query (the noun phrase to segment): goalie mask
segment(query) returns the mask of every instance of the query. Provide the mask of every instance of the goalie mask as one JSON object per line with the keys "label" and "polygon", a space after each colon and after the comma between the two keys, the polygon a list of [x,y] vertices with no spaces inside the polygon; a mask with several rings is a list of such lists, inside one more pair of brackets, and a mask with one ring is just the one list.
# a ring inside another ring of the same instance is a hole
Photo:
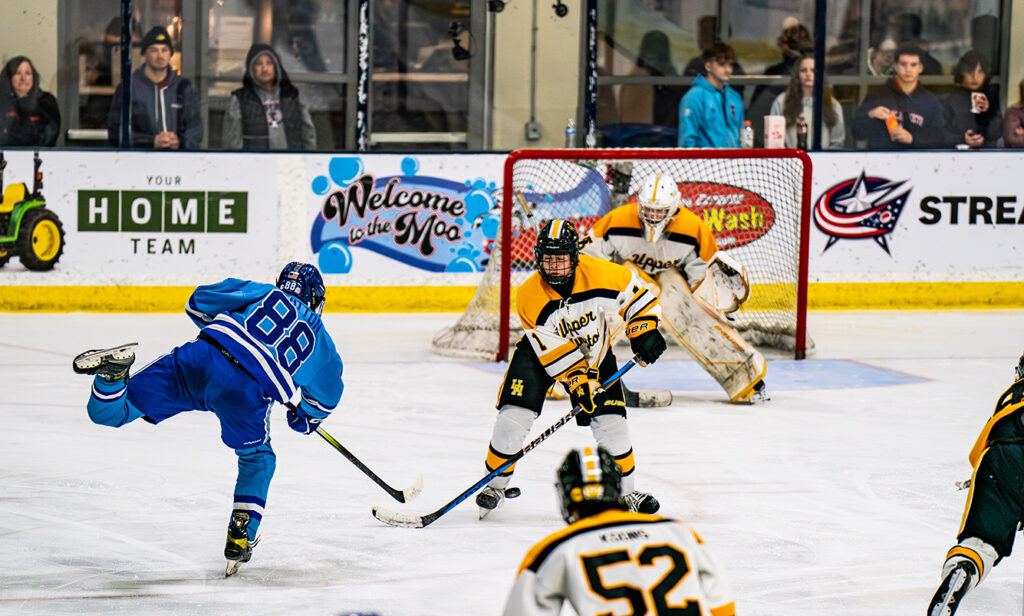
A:
{"label": "goalie mask", "polygon": [[535,255],[538,270],[543,280],[552,287],[562,286],[573,283],[575,271],[579,258],[579,236],[573,224],[566,220],[556,219],[547,222],[540,231],[535,249]]}
{"label": "goalie mask", "polygon": [[621,499],[621,472],[614,459],[608,451],[599,446],[571,450],[557,471],[555,487],[558,494],[563,519],[569,523],[611,508],[625,508]]}
{"label": "goalie mask", "polygon": [[298,262],[290,262],[281,272],[276,281],[276,286],[283,291],[298,298],[318,315],[322,313],[325,302],[325,286],[321,274],[314,265]]}
{"label": "goalie mask", "polygon": [[664,174],[659,173],[647,178],[638,194],[638,205],[639,217],[643,225],[647,241],[653,243],[659,240],[665,228],[678,211],[680,199],[680,193],[678,187],[672,178]]}

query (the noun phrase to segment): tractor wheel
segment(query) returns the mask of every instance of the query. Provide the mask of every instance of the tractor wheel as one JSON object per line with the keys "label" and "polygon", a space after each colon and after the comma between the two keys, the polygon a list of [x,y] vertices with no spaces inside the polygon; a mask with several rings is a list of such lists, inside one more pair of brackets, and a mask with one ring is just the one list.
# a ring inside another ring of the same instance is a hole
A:
{"label": "tractor wheel", "polygon": [[54,212],[43,207],[38,207],[25,212],[21,222],[16,251],[22,264],[28,269],[34,271],[44,271],[52,269],[61,256],[65,245],[63,228],[59,219]]}

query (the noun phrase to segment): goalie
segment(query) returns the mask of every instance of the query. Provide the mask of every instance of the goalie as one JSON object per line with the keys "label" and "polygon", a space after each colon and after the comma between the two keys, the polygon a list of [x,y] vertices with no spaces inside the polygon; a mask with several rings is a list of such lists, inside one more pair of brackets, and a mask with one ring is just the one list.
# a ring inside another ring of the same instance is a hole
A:
{"label": "goalie", "polygon": [[769,399],[764,385],[766,366],[764,357],[735,330],[723,315],[736,311],[749,295],[749,282],[745,268],[718,250],[714,236],[703,220],[681,205],[679,187],[668,175],[657,173],[646,179],[639,192],[636,205],[628,203],[614,209],[599,220],[581,244],[582,253],[625,264],[635,270],[659,297],[663,310],[663,323],[681,346],[723,387],[731,402],[754,403]]}

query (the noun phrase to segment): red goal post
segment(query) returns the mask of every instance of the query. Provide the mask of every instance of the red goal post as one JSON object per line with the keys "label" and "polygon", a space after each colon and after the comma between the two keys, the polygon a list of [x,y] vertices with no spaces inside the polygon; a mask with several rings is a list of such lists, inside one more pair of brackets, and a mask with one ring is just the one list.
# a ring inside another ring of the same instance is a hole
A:
{"label": "red goal post", "polygon": [[636,194],[645,178],[656,172],[667,174],[679,185],[683,205],[708,222],[720,248],[748,269],[752,294],[739,310],[730,316],[744,338],[756,345],[790,350],[801,360],[813,346],[806,332],[807,264],[810,216],[811,160],[804,151],[791,149],[553,149],[513,151],[505,161],[500,233],[475,296],[458,322],[435,335],[432,349],[439,354],[470,358],[504,360],[521,330],[514,307],[516,289],[536,268],[533,253],[537,230],[548,220],[561,217],[574,221],[582,238],[599,218],[618,205],[636,202]]}

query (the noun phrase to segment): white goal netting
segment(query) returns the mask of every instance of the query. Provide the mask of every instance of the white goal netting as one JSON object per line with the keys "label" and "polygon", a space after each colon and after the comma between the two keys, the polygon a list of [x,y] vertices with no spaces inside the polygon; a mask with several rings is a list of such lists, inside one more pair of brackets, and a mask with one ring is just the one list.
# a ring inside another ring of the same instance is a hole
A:
{"label": "white goal netting", "polygon": [[[537,230],[552,217],[572,220],[582,238],[599,218],[616,206],[634,202],[642,182],[653,173],[669,174],[679,185],[683,205],[704,219],[716,237],[718,247],[746,267],[750,276],[751,296],[733,315],[736,327],[752,345],[790,350],[799,358],[812,347],[805,329],[807,228],[809,210],[810,162],[804,153],[792,150],[536,150],[514,152],[507,158],[502,203],[502,229],[474,298],[456,323],[434,336],[433,351],[443,355],[481,359],[503,359],[522,331],[515,309],[515,290],[536,268],[533,252]],[[533,216],[524,211],[523,201]]]}

